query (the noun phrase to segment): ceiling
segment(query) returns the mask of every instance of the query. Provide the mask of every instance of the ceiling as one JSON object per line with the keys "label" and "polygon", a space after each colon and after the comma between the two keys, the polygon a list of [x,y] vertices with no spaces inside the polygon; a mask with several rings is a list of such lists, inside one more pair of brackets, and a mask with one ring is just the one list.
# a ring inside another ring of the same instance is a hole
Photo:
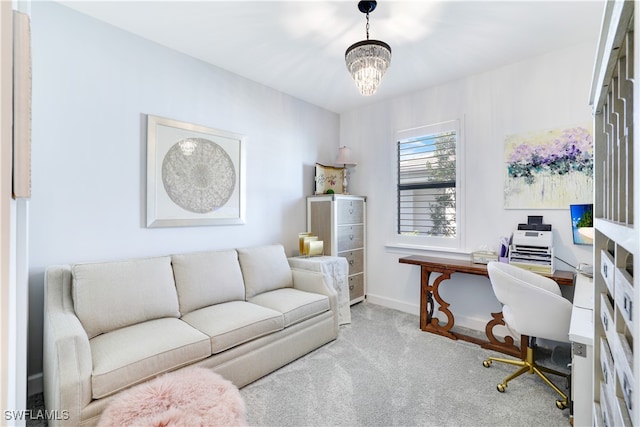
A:
{"label": "ceiling", "polygon": [[360,95],[346,69],[343,54],[349,45],[365,38],[365,15],[357,10],[357,1],[74,1],[61,1],[66,6],[163,45],[337,113],[488,70],[587,41],[597,42],[604,2],[592,1],[410,1],[382,0],[370,15],[370,38],[386,41],[392,47],[392,63],[375,95],[366,98]]}

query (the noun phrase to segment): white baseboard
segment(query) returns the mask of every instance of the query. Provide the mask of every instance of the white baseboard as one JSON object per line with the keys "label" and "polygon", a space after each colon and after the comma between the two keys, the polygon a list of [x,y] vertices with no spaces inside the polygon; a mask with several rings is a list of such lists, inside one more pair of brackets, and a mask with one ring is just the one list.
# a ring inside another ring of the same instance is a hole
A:
{"label": "white baseboard", "polygon": [[[367,294],[366,299],[368,302],[407,313],[419,316],[420,310],[419,304],[412,304],[389,298],[371,294]],[[459,314],[455,314],[455,325],[458,326],[478,331],[484,332],[487,322],[487,320],[464,316]],[[436,313],[441,321],[446,322],[447,318],[444,314],[439,313],[436,308]],[[504,337],[498,331],[494,331],[495,337]]]}
{"label": "white baseboard", "polygon": [[30,396],[44,392],[43,391],[43,373],[39,373],[34,375],[28,376],[27,381],[27,395]]}
{"label": "white baseboard", "polygon": [[366,300],[370,303],[397,310],[403,312],[415,315],[419,315],[419,304],[411,304],[398,300],[385,297],[382,297],[370,294],[366,294]]}

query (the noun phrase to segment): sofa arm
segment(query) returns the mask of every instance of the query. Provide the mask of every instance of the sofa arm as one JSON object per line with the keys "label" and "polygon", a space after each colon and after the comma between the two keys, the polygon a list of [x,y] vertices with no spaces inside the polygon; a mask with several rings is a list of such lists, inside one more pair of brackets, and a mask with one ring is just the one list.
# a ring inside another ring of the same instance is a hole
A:
{"label": "sofa arm", "polygon": [[45,404],[48,411],[58,410],[59,420],[49,420],[49,425],[76,425],[80,423],[82,409],[92,401],[91,382],[92,360],[88,337],[81,323],[74,312],[71,294],[71,271],[69,266],[55,266],[47,269],[45,273],[45,293],[43,337],[43,381]]}
{"label": "sofa arm", "polygon": [[325,295],[329,297],[330,307],[334,315],[336,332],[338,330],[339,324],[339,315],[338,296],[337,292],[325,279],[323,273],[293,268],[292,267],[293,283],[293,287],[300,290]]}

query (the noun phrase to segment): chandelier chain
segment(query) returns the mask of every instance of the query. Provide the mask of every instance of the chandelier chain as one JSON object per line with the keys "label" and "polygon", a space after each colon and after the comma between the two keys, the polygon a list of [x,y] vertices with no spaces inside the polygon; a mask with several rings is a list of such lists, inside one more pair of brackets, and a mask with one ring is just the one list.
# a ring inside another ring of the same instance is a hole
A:
{"label": "chandelier chain", "polygon": [[369,12],[367,12],[366,15],[366,39],[369,40],[369,30],[370,26],[369,21]]}

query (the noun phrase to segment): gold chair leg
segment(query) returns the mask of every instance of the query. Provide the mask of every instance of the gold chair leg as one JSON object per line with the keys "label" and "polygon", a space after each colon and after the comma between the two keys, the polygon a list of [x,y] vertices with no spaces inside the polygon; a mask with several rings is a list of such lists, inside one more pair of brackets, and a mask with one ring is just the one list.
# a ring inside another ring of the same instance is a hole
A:
{"label": "gold chair leg", "polygon": [[[537,366],[533,366],[533,371],[548,385],[561,396],[562,399],[557,402],[557,404],[560,409],[565,409],[561,405],[566,408],[568,405],[568,396],[559,389],[542,371],[543,367]],[[568,375],[548,368],[544,368],[544,370],[548,370],[554,372],[558,372],[559,375],[565,378],[568,378]]]}
{"label": "gold chair leg", "polygon": [[503,380],[502,384],[506,387],[508,382],[525,373],[526,373],[530,372],[532,367],[527,365],[528,366],[524,366],[517,371],[507,377]]}
{"label": "gold chair leg", "polygon": [[488,357],[483,363],[484,363],[486,367],[488,367],[486,361],[490,366],[491,362],[495,361],[521,367],[526,365],[526,362],[522,360],[507,359],[503,358],[492,357]]}
{"label": "gold chair leg", "polygon": [[563,372],[562,372],[536,364],[535,366],[541,371],[545,373],[546,373],[567,378],[569,377],[569,375]]}
{"label": "gold chair leg", "polygon": [[526,360],[517,360],[493,357],[488,358],[482,363],[486,367],[490,367],[492,362],[495,361],[517,366],[521,368],[507,377],[500,383],[497,386],[498,391],[504,392],[508,382],[527,372],[536,374],[549,386],[561,396],[561,399],[556,401],[556,406],[560,409],[564,409],[568,407],[568,396],[559,389],[545,374],[546,373],[563,377],[569,378],[568,374],[549,368],[535,364],[532,347],[527,347]]}

